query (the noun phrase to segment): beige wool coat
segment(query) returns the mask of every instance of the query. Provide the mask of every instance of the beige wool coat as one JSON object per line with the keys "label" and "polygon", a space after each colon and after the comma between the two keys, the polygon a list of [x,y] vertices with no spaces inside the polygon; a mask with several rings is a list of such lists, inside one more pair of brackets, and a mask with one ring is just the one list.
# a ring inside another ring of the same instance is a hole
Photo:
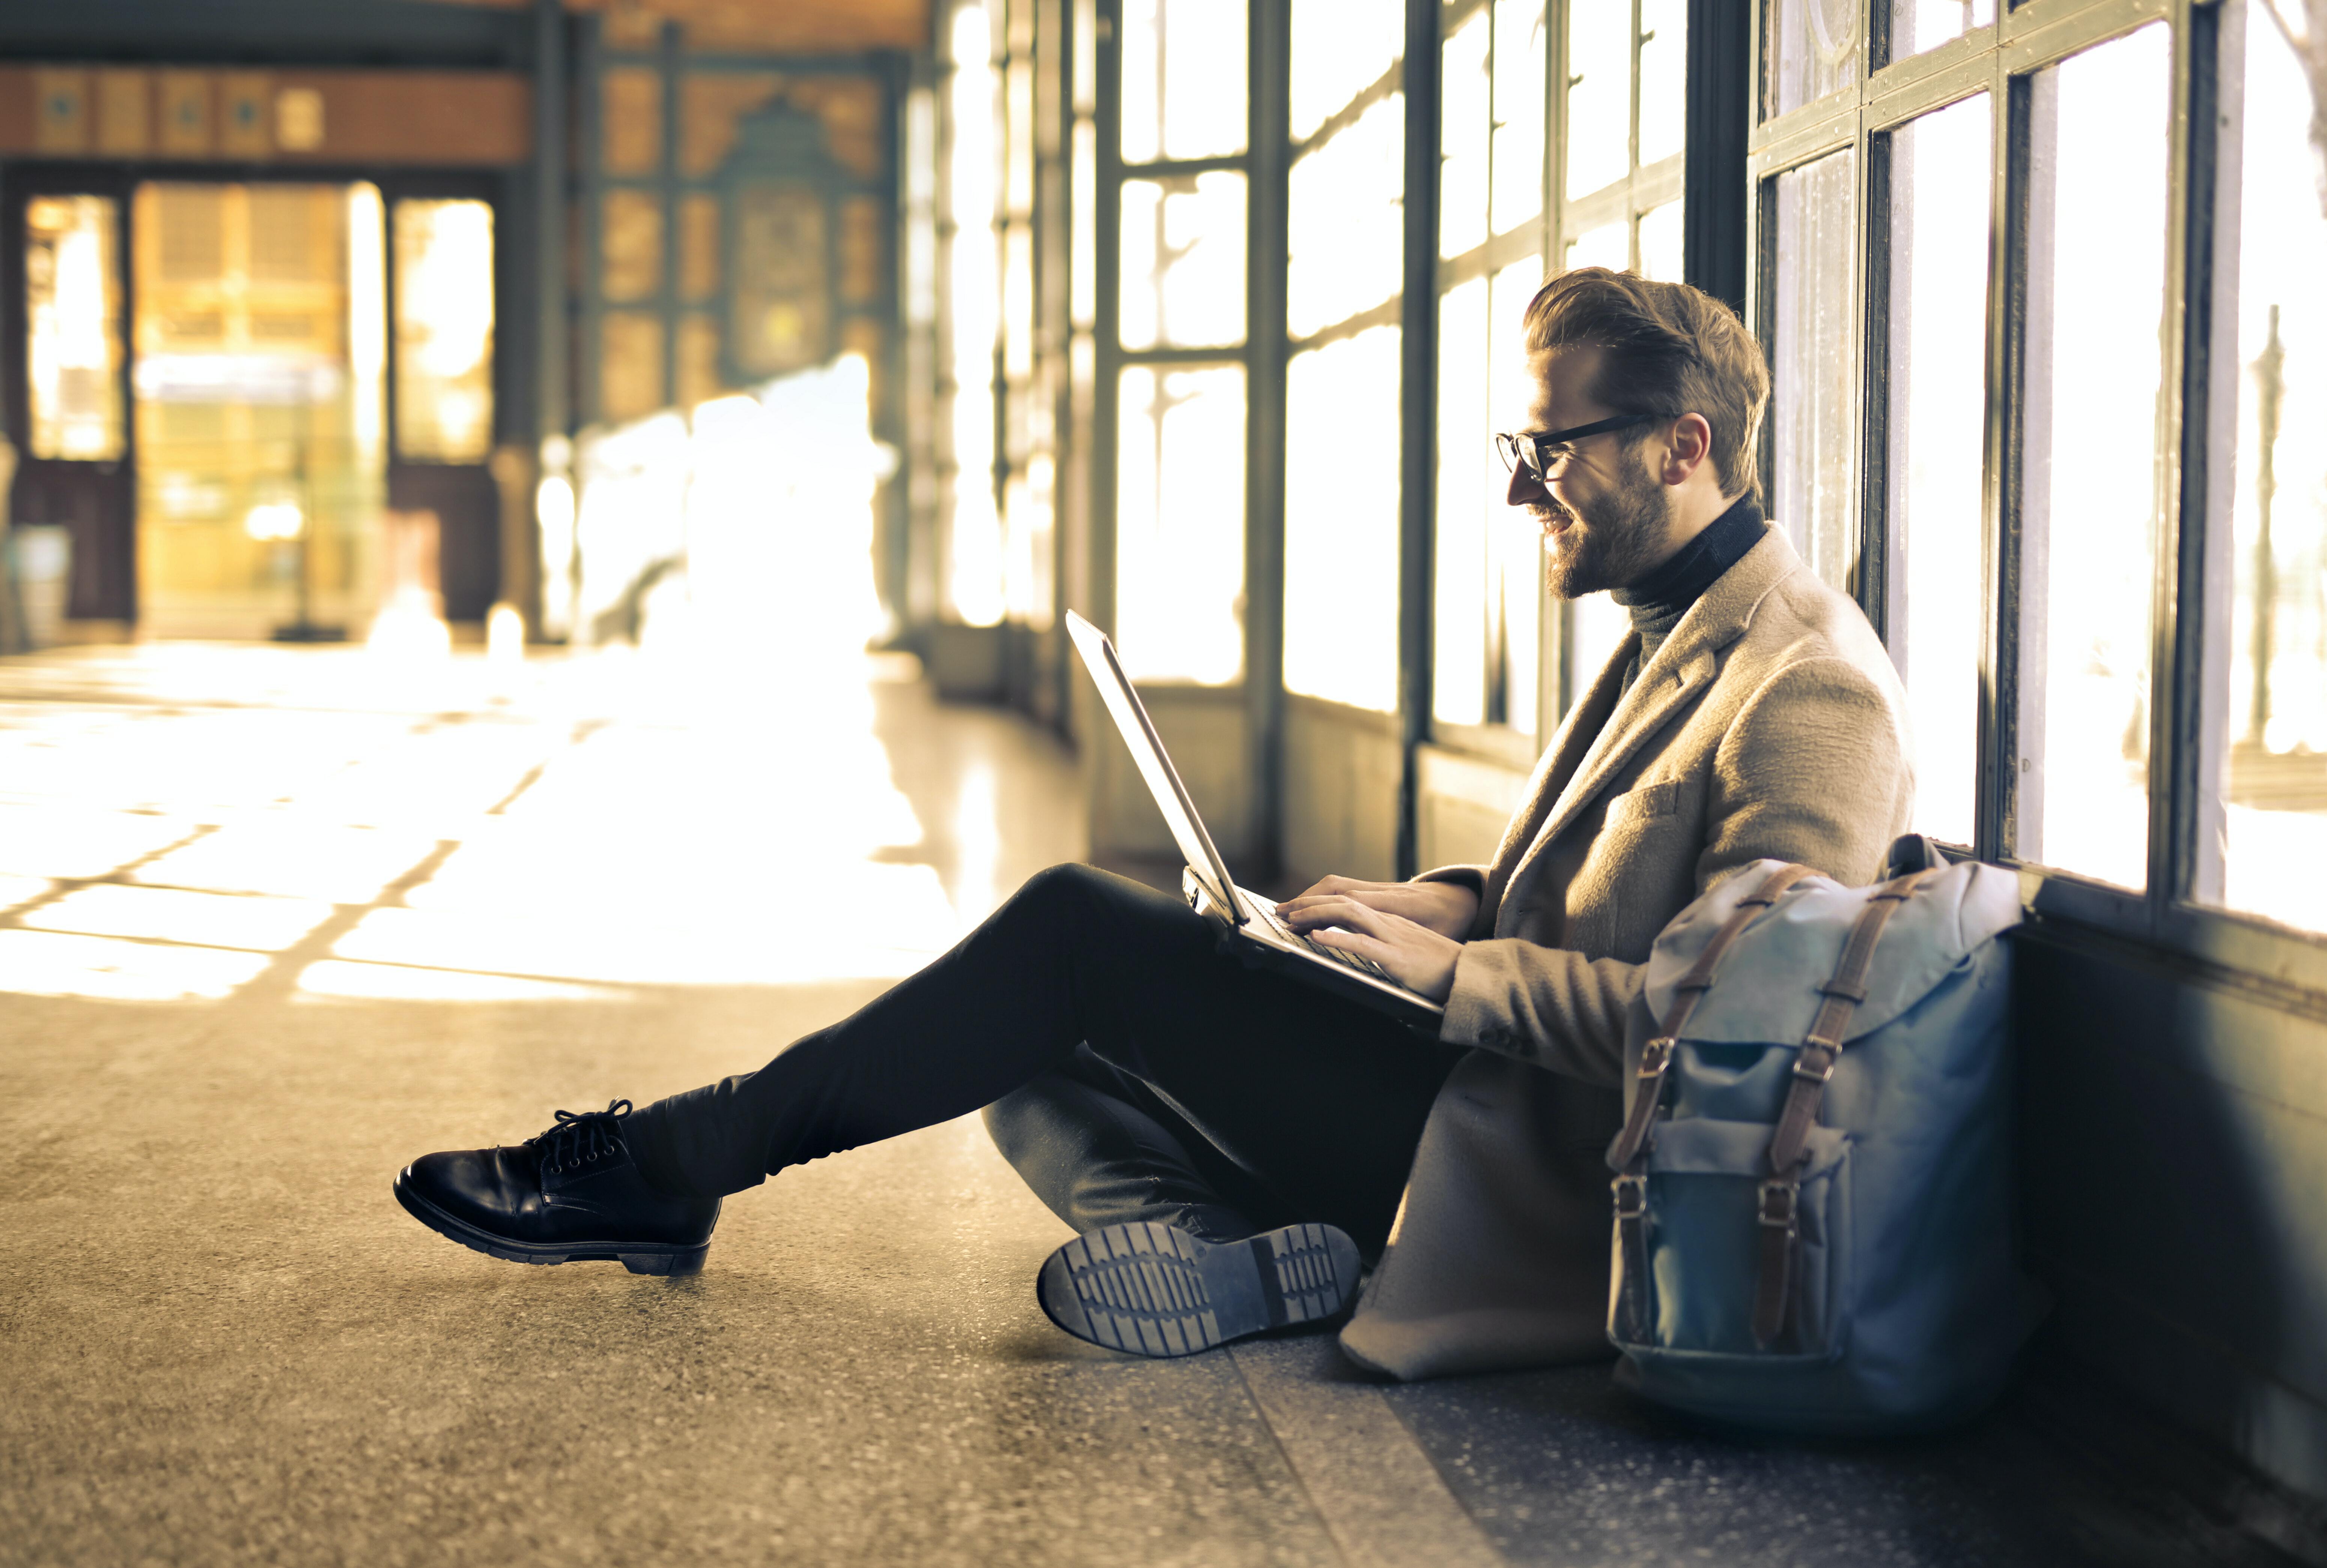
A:
{"label": "beige wool coat", "polygon": [[1440,1038],[1472,1050],[1438,1094],[1388,1246],[1341,1340],[1354,1359],[1404,1379],[1604,1357],[1612,1204],[1604,1153],[1621,1119],[1621,1074],[1626,1026],[1655,937],[1684,907],[1729,873],[1761,858],[1802,863],[1853,886],[1874,881],[1891,840],[1907,829],[1913,783],[1902,689],[1886,652],[1857,606],[1817,578],[1775,527],[1701,596],[1625,693],[1621,679],[1638,646],[1629,636],[1559,730],[1490,865],[1441,867],[1424,879],[1469,881],[1482,892],[1477,919],[1459,959]]}

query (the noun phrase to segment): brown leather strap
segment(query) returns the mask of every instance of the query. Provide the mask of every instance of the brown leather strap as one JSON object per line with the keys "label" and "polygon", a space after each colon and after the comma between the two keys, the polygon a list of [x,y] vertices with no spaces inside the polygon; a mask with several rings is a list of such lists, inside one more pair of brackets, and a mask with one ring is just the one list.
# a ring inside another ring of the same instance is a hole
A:
{"label": "brown leather strap", "polygon": [[1648,1259],[1645,1228],[1646,1203],[1646,1178],[1644,1171],[1629,1171],[1615,1177],[1612,1187],[1620,1253],[1618,1315],[1627,1339],[1637,1343],[1646,1337]]}
{"label": "brown leather strap", "polygon": [[1608,1162],[1618,1173],[1612,1182],[1621,1265],[1616,1314],[1628,1338],[1636,1341],[1645,1337],[1647,1307],[1646,1169],[1649,1131],[1663,1097],[1666,1078],[1677,1037],[1714,979],[1720,960],[1743,929],[1812,869],[1793,863],[1779,869],[1732,910],[1677,985],[1674,1003],[1657,1036],[1644,1046],[1633,1103],[1624,1128],[1609,1153]]}
{"label": "brown leather strap", "polygon": [[1664,1081],[1678,1036],[1712,982],[1722,957],[1743,929],[1796,882],[1812,873],[1809,867],[1796,864],[1781,867],[1733,909],[1676,986],[1675,1000],[1656,1037],[1647,1042],[1637,1072],[1639,1081],[1627,1123],[1606,1158],[1612,1170],[1625,1171],[1643,1150],[1661,1097]]}
{"label": "brown leather strap", "polygon": [[1799,1169],[1805,1158],[1808,1131],[1816,1122],[1825,1087],[1840,1056],[1852,1017],[1866,995],[1865,982],[1877,943],[1892,914],[1924,883],[1943,873],[1931,869],[1897,878],[1876,890],[1853,924],[1833,976],[1819,988],[1825,998],[1797,1055],[1788,1095],[1771,1140],[1768,1161],[1773,1178],[1762,1183],[1758,1215],[1761,1238],[1753,1330],[1757,1343],[1766,1347],[1782,1333],[1790,1296],[1791,1259],[1799,1228],[1796,1213]]}

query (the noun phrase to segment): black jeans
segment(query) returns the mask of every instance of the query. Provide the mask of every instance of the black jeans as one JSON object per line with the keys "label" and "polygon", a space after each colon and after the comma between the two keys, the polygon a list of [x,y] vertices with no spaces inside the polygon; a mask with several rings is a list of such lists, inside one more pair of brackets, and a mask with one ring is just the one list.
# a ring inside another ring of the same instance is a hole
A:
{"label": "black jeans", "polygon": [[998,1146],[1046,1204],[1077,1230],[1129,1219],[1163,1219],[1223,1241],[1294,1221],[1334,1223],[1371,1257],[1384,1246],[1433,1097],[1462,1051],[1435,1043],[1384,1016],[1220,954],[1213,927],[1176,900],[1084,865],[1061,865],[1040,873],[956,947],[843,1022],[799,1039],[763,1068],[651,1104],[629,1118],[629,1137],[642,1171],[656,1184],[712,1196],[744,1190],[785,1167],[985,1109]]}

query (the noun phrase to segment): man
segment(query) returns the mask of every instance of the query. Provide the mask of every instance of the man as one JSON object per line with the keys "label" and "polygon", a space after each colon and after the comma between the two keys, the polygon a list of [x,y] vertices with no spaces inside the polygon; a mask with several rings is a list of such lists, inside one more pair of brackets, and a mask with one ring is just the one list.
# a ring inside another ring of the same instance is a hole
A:
{"label": "man", "polygon": [[1044,1263],[1037,1297],[1055,1323],[1084,1339],[1144,1354],[1178,1355],[1285,1323],[1339,1316],[1369,1259],[1379,1266],[1341,1341],[1361,1361],[1404,1377],[1596,1354],[1606,1283],[1607,1181],[1597,1159],[1615,1126],[1624,1024],[1657,931],[1715,880],[1761,857],[1804,862],[1850,883],[1867,881],[1906,818],[1911,790],[1895,675],[1856,607],[1812,576],[1754,503],[1754,452],[1769,385],[1759,350],[1727,309],[1693,289],[1588,268],[1552,279],[1526,316],[1533,397],[1521,434],[1497,438],[1512,470],[1509,497],[1544,528],[1551,589],[1565,597],[1613,589],[1635,628],[1553,741],[1491,865],[1444,868],[1403,884],[1328,878],[1282,907],[1290,925],[1365,957],[1447,1007],[1439,1039],[1218,952],[1210,925],[1176,901],[1079,865],[1042,873],[957,947],[845,1021],[798,1041],[762,1069],[643,1107],[572,1115],[520,1146],[425,1156],[396,1179],[398,1199],[425,1224],[480,1250],[520,1262],[616,1257],[639,1273],[700,1268],[722,1198],[788,1166],[983,1108],[998,1146],[1047,1204],[1081,1235]]}

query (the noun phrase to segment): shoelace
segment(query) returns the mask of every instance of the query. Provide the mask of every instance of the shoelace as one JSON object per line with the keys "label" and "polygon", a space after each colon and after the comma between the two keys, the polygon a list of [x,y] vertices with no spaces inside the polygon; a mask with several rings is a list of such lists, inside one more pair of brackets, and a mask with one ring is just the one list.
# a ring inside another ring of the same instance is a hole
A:
{"label": "shoelace", "polygon": [[556,1125],[528,1142],[540,1152],[542,1174],[555,1174],[576,1169],[627,1149],[618,1122],[632,1111],[632,1103],[627,1099],[612,1100],[604,1112],[575,1113],[561,1108],[555,1112]]}

